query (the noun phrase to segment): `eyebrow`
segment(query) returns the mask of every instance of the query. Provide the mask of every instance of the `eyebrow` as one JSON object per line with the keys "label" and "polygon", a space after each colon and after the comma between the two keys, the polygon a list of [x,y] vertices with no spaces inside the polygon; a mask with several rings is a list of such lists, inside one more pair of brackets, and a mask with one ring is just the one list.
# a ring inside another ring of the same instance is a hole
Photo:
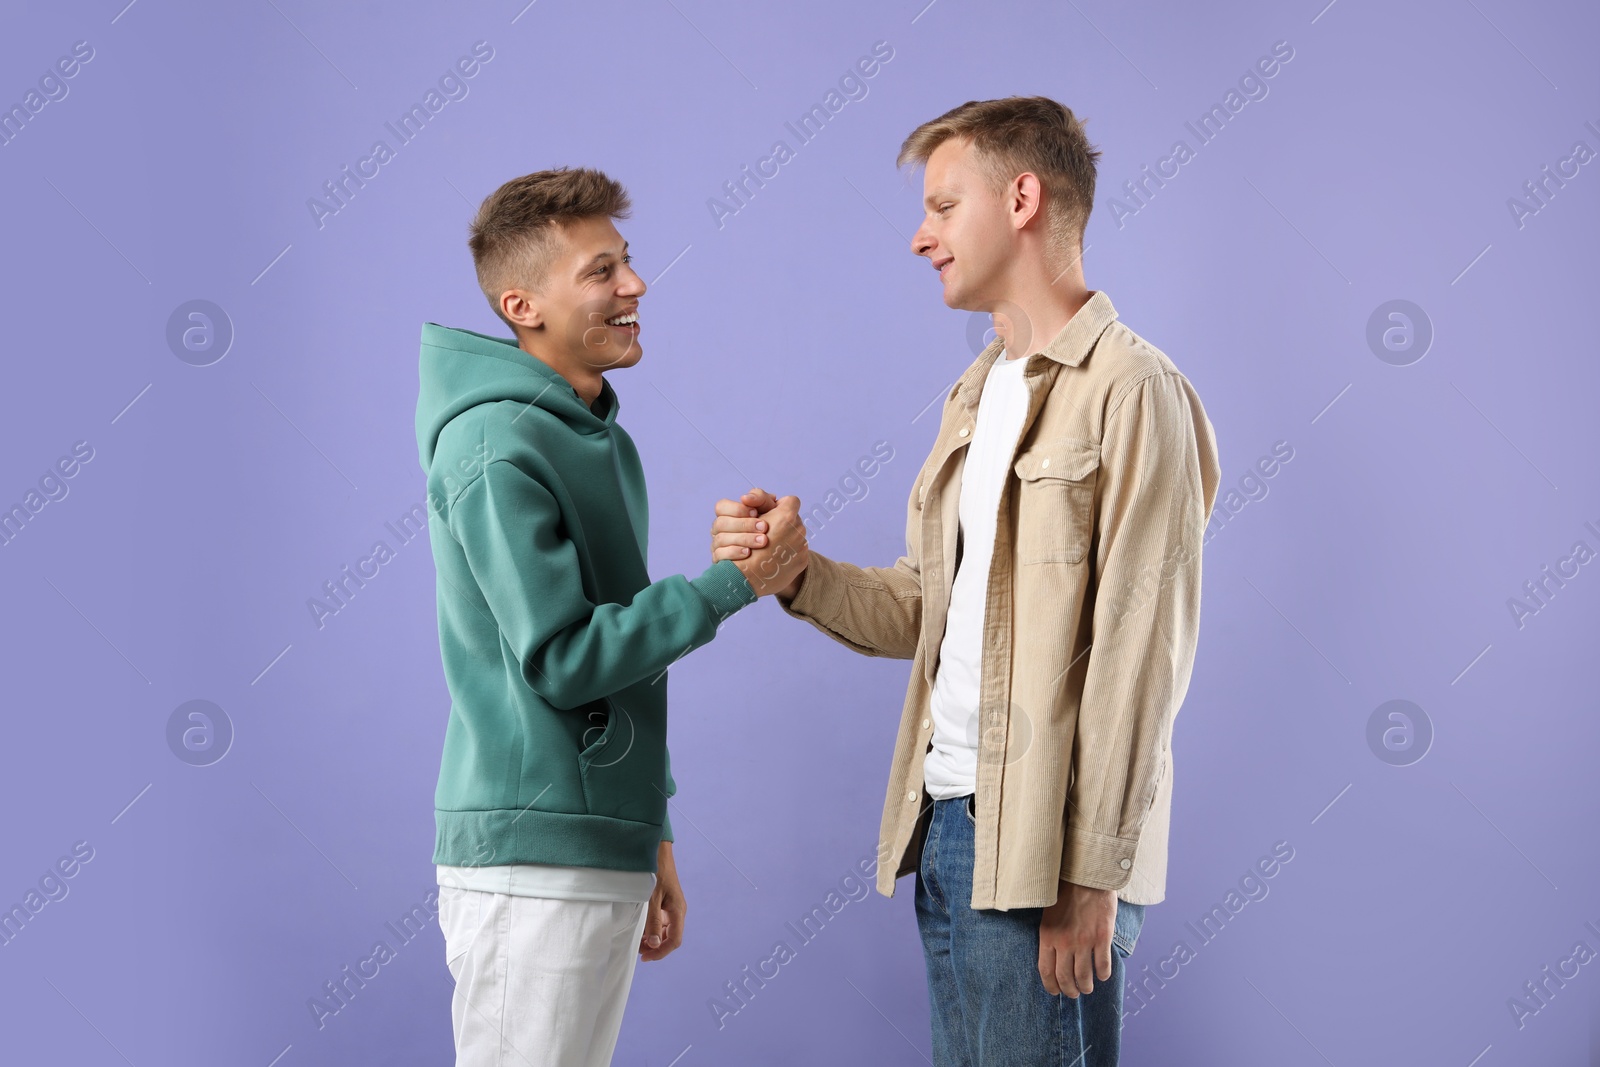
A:
{"label": "eyebrow", "polygon": [[957,190],[940,187],[930,192],[923,200],[925,206],[931,206],[935,203],[945,198],[958,195]]}
{"label": "eyebrow", "polygon": [[[615,254],[610,250],[605,250],[598,253],[580,267],[578,274],[586,273],[589,268],[606,259],[615,258]],[[627,241],[624,241],[623,251],[626,255],[629,246]]]}

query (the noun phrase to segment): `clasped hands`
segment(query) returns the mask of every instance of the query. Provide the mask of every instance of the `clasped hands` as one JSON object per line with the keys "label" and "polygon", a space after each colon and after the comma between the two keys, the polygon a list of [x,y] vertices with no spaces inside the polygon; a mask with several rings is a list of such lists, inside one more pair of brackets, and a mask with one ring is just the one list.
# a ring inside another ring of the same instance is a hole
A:
{"label": "clasped hands", "polygon": [[724,498],[716,503],[716,515],[712,527],[712,561],[727,559],[735,563],[758,596],[777,594],[787,601],[798,591],[801,575],[809,560],[804,523],[799,514],[800,500],[794,496],[775,497],[764,489],[753,488],[737,501]]}

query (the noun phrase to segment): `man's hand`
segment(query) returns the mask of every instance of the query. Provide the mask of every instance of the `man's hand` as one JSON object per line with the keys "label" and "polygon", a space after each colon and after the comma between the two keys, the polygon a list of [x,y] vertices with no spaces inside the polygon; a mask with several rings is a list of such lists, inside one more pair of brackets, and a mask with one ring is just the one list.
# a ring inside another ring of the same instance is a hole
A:
{"label": "man's hand", "polygon": [[713,561],[729,559],[735,562],[758,596],[775,593],[789,598],[798,591],[800,577],[809,559],[804,524],[799,515],[800,500],[792,495],[779,498],[757,487],[744,494],[739,502],[724,499],[717,502],[713,527]]}
{"label": "man's hand", "polygon": [[663,841],[659,843],[657,881],[648,908],[646,925],[639,948],[641,960],[646,961],[660,960],[681,945],[686,907],[674,862],[671,842]]}
{"label": "man's hand", "polygon": [[1041,920],[1038,970],[1045,989],[1052,995],[1063,993],[1072,998],[1092,992],[1095,978],[1108,982],[1112,973],[1112,943],[1117,905],[1116,891],[1097,889],[1063,881],[1060,885],[1057,901],[1044,910]]}

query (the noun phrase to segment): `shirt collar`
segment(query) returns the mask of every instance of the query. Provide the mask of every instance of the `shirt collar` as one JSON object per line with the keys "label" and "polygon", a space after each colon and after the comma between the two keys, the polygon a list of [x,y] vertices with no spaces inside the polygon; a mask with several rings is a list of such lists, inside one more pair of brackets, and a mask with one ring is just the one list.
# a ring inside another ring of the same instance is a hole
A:
{"label": "shirt collar", "polygon": [[1068,366],[1077,366],[1085,358],[1107,326],[1117,318],[1117,313],[1109,297],[1102,291],[1092,291],[1090,297],[1042,351],[1044,355]]}
{"label": "shirt collar", "polygon": [[[1088,354],[1102,333],[1118,316],[1109,296],[1103,291],[1095,290],[1067,323],[1043,348],[1034,351],[1068,366],[1078,366]],[[962,394],[962,401],[975,409],[982,382],[1006,347],[1005,340],[997,336],[981,353],[969,371],[952,389],[951,396]],[[1024,356],[1017,359],[1025,361],[1030,357]]]}

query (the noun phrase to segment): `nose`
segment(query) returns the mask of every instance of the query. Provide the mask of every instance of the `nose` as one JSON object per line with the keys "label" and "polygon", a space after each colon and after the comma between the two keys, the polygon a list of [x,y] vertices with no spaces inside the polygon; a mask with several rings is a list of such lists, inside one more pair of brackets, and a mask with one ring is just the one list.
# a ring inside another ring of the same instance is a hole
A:
{"label": "nose", "polygon": [[623,270],[619,275],[619,283],[618,293],[622,296],[634,298],[641,296],[647,291],[647,285],[639,275],[632,269],[631,265],[623,264]]}
{"label": "nose", "polygon": [[925,220],[911,239],[911,249],[917,256],[930,256],[937,242],[928,230]]}

